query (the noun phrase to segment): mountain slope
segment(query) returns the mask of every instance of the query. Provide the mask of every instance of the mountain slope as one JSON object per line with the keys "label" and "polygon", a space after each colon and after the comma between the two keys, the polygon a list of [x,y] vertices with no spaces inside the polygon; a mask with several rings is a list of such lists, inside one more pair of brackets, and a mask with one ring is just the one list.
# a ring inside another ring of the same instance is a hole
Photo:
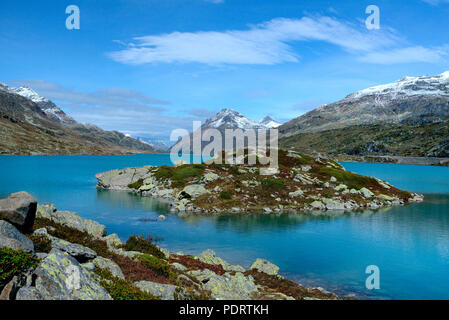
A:
{"label": "mountain slope", "polygon": [[51,101],[48,99],[41,96],[35,91],[28,87],[21,87],[17,88],[7,87],[6,90],[12,93],[20,95],[36,103],[44,112],[50,120],[67,125],[74,124],[77,122],[72,118],[66,114]]}
{"label": "mountain slope", "polygon": [[[75,122],[66,123],[59,121],[41,109],[38,104],[34,102],[28,97],[14,93],[8,86],[0,85],[0,154],[119,154],[135,152],[154,152],[153,148],[134,139],[115,131],[105,131],[97,127],[79,124]],[[40,98],[41,102],[47,102]]]}
{"label": "mountain slope", "polygon": [[[225,108],[223,109],[213,117],[209,119],[201,126],[201,130],[203,133],[208,129],[217,129],[222,135],[222,144],[223,150],[225,147],[225,133],[226,129],[242,129],[243,131],[251,129],[260,130],[258,129],[268,130],[274,127],[277,123],[269,117],[265,117],[264,120],[268,119],[267,123],[263,123],[263,119],[260,123],[247,118],[240,113],[232,109]],[[180,148],[182,142],[180,139],[171,149],[176,149]],[[192,149],[193,142],[193,137],[192,133],[189,134],[190,142],[191,151]],[[202,142],[202,147],[210,143],[208,142]],[[246,146],[246,140],[245,143]]]}
{"label": "mountain slope", "polygon": [[349,95],[344,99],[334,103],[322,106],[288,122],[280,127],[281,146],[313,150],[336,155],[340,154],[359,155],[387,155],[433,157],[449,157],[449,131],[447,130],[449,122],[449,71],[436,76],[406,77],[393,83],[365,89]]}
{"label": "mountain slope", "polygon": [[365,89],[349,95],[344,99],[334,103],[322,106],[286,123],[280,127],[280,134],[285,137],[306,132],[316,132],[358,125],[381,123],[405,123],[422,124],[449,120],[449,71],[436,76],[406,77],[393,83]]}

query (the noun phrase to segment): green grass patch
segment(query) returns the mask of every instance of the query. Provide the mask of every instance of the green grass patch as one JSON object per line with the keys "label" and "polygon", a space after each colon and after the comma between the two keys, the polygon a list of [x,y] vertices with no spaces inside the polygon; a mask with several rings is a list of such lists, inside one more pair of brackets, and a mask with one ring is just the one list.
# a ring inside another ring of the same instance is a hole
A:
{"label": "green grass patch", "polygon": [[333,176],[340,182],[346,185],[351,189],[359,190],[364,187],[372,185],[378,185],[377,181],[373,178],[359,175],[354,173],[333,168],[323,167],[318,171],[329,178]]}
{"label": "green grass patch", "polygon": [[36,268],[38,263],[38,259],[33,258],[31,254],[26,253],[20,250],[17,251],[3,246],[0,250],[0,288],[7,284],[14,276],[22,272],[26,272],[27,270]]}
{"label": "green grass patch", "polygon": [[139,188],[143,186],[143,182],[144,180],[142,179],[140,179],[133,183],[127,185],[129,186],[127,187],[138,190]]}
{"label": "green grass patch", "polygon": [[200,164],[194,164],[192,165],[184,165],[176,167],[162,166],[158,168],[154,175],[159,181],[170,179],[172,180],[175,187],[181,187],[185,185],[187,181],[193,178],[198,177],[202,175],[204,171],[204,165]]}
{"label": "green grass patch", "polygon": [[232,197],[231,193],[226,191],[222,191],[221,193],[220,191],[220,198],[224,200],[230,200]]}
{"label": "green grass patch", "polygon": [[281,190],[285,188],[285,184],[282,180],[269,178],[264,178],[261,183],[264,188],[271,190]]}
{"label": "green grass patch", "polygon": [[154,271],[158,274],[169,279],[174,280],[176,277],[175,273],[172,271],[168,263],[165,261],[154,256],[147,254],[143,254],[145,255],[140,255],[138,258],[140,262],[142,262],[145,266]]}
{"label": "green grass patch", "polygon": [[159,247],[154,244],[153,245],[153,241],[160,241],[160,238],[154,238],[151,234],[147,235],[143,234],[144,235],[133,235],[129,237],[127,241],[122,247],[124,249],[128,251],[136,251],[152,255],[163,260],[165,257],[164,253],[159,249]]}

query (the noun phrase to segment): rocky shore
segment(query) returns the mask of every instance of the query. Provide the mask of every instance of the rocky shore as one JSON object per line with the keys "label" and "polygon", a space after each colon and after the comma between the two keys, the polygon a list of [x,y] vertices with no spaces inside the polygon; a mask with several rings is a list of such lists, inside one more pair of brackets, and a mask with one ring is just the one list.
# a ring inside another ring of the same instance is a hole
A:
{"label": "rocky shore", "polygon": [[206,250],[196,257],[167,251],[154,244],[151,236],[137,235],[132,236],[123,244],[116,234],[107,235],[105,226],[94,221],[81,218],[77,213],[66,211],[58,211],[53,204],[38,205],[37,200],[25,192],[19,192],[0,200],[0,300],[142,300],[157,299],[168,300],[181,299],[185,300],[200,299],[268,299],[291,300],[324,299],[339,299],[337,296],[320,288],[307,289],[278,275],[279,267],[263,259],[258,259],[247,269],[238,265],[232,265],[220,258],[211,250]]}
{"label": "rocky shore", "polygon": [[291,212],[324,211],[328,210],[349,211],[368,209],[376,209],[387,206],[402,205],[423,200],[423,196],[398,189],[386,182],[372,177],[361,176],[347,171],[338,163],[330,159],[302,155],[296,152],[279,150],[279,168],[268,175],[264,175],[270,168],[259,165],[220,165],[211,163],[197,164],[180,164],[174,167],[165,166],[157,167],[149,166],[112,171],[96,174],[98,188],[131,192],[146,196],[164,199],[170,202],[174,212],[227,213],[261,212],[266,213]]}

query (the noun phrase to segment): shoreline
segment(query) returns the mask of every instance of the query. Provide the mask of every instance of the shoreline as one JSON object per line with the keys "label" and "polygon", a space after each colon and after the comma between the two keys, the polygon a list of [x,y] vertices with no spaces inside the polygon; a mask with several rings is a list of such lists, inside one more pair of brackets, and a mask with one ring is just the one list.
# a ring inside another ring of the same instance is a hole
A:
{"label": "shoreline", "polygon": [[[60,211],[52,204],[38,205],[36,200],[26,192],[19,192],[0,200],[0,249],[6,260],[19,259],[23,260],[23,265],[12,273],[0,274],[0,297],[6,300],[194,300],[341,300],[342,298],[320,287],[314,288],[307,288],[278,274],[280,267],[262,258],[257,258],[250,268],[230,264],[216,255],[214,251],[207,249],[197,256],[171,252],[156,245],[152,236],[133,235],[124,244],[116,234],[107,234],[106,227],[93,220],[83,219],[76,212]],[[79,286],[74,289],[67,283],[75,270],[79,276]],[[5,214],[5,207],[14,207],[14,214]]]}
{"label": "shoreline", "polygon": [[370,163],[396,164],[413,165],[435,166],[448,167],[449,165],[449,158],[442,158],[420,157],[396,156],[358,156],[340,155],[335,158],[340,162]]}

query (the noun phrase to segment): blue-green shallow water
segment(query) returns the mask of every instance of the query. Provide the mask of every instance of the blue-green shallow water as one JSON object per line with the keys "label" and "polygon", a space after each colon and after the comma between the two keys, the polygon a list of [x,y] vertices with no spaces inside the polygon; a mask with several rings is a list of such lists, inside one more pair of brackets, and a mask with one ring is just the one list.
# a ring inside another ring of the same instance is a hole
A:
{"label": "blue-green shallow water", "polygon": [[[146,232],[161,236],[165,239],[161,245],[175,251],[181,250],[186,253],[197,254],[207,248],[211,248],[231,263],[239,263],[248,267],[255,258],[263,257],[279,265],[283,274],[306,285],[323,287],[341,294],[356,294],[361,297],[403,299],[449,299],[449,168],[403,165],[343,163],[347,169],[363,174],[367,174],[387,180],[398,187],[413,191],[426,193],[426,202],[382,211],[321,217],[299,214],[275,216],[257,215],[208,217],[194,216],[183,218],[169,213],[166,205],[154,200],[120,192],[96,191],[94,174],[116,168],[133,166],[170,164],[168,155],[135,155],[131,156],[56,156],[52,157],[0,156],[0,196],[4,197],[11,192],[26,190],[32,194],[41,202],[54,202],[59,209],[76,211],[84,217],[94,219],[106,225],[109,233],[116,232],[124,240],[131,234]],[[373,291],[365,290],[365,267],[372,264],[378,265],[381,271],[381,289]],[[139,217],[157,217],[162,212],[168,217],[164,222],[138,222]]]}

